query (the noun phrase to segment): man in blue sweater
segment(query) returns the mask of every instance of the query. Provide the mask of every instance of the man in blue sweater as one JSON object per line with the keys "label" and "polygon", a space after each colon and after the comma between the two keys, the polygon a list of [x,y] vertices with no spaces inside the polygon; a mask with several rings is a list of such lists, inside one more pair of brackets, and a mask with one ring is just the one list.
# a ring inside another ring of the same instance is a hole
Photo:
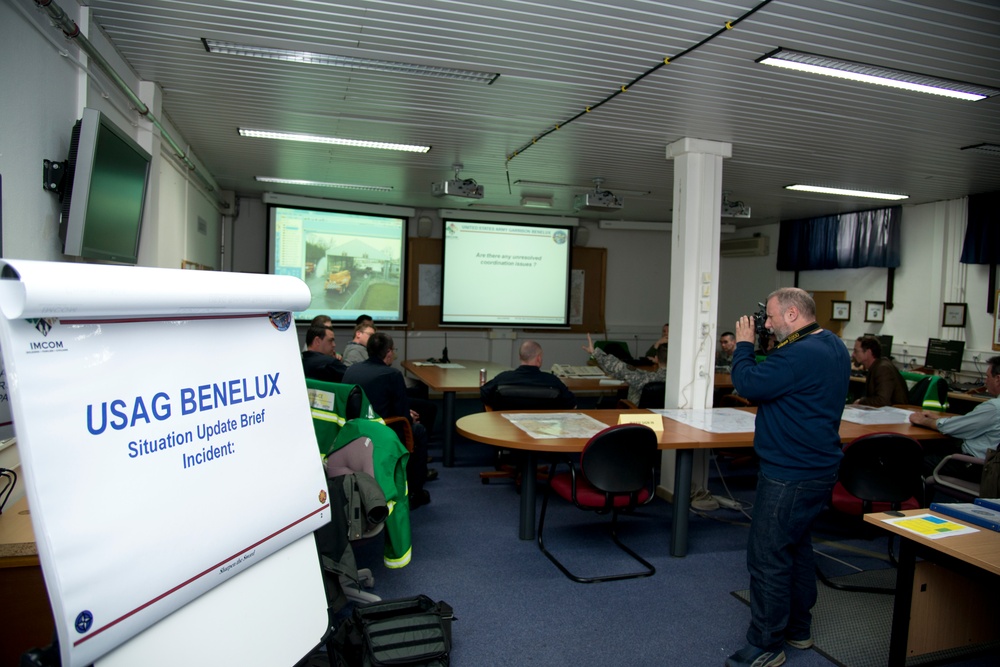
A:
{"label": "man in blue sweater", "polygon": [[736,324],[736,348],[733,355],[732,380],[737,392],[758,405],[753,446],[760,459],[757,491],[747,550],[747,563],[750,574],[751,623],[746,634],[748,645],[728,658],[726,667],[777,667],[785,662],[784,643],[803,650],[812,646],[810,611],[817,597],[815,571],[810,532],[811,525],[830,497],[842,455],[839,428],[850,378],[850,356],[845,345],[836,335],[819,327],[815,320],[815,303],[808,293],[798,288],[782,288],[770,294],[767,301],[765,326],[774,333],[778,347],[759,365],[754,358],[754,319],[744,315]]}

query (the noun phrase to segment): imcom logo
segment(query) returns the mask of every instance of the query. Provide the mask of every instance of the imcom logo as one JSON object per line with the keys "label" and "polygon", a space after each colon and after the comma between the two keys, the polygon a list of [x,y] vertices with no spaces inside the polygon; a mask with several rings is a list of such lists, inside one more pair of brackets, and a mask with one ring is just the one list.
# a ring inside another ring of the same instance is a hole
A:
{"label": "imcom logo", "polygon": [[[28,347],[28,353],[45,353],[57,351],[66,351],[62,340],[44,340],[40,341],[29,342]],[[46,318],[41,318],[34,320],[28,320],[34,324],[34,328],[46,338],[51,330],[52,330],[55,320]]]}

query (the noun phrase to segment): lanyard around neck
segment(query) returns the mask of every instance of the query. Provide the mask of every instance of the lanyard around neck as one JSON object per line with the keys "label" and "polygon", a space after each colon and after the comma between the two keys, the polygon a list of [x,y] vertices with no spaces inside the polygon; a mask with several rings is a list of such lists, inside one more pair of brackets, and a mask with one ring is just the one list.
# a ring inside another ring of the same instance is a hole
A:
{"label": "lanyard around neck", "polygon": [[803,338],[803,337],[820,329],[818,322],[813,322],[798,330],[792,333],[785,339],[779,343],[775,348],[778,349],[784,346],[795,342]]}

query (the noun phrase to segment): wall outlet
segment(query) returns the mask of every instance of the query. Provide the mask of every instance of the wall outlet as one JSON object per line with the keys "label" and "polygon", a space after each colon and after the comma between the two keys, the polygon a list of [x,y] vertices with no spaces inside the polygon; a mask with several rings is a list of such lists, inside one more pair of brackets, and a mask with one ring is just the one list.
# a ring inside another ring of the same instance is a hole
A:
{"label": "wall outlet", "polygon": [[977,354],[973,356],[973,361],[977,363],[979,363],[981,360],[981,355],[979,354]]}

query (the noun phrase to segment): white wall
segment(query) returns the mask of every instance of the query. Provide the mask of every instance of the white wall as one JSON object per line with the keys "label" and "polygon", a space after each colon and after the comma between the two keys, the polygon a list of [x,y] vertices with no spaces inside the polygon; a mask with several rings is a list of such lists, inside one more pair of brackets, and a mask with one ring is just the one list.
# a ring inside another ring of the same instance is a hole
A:
{"label": "white wall", "polygon": [[[928,337],[967,339],[965,371],[974,372],[973,355],[990,358],[993,320],[985,311],[988,267],[958,264],[965,227],[965,199],[902,208],[902,266],[895,271],[894,308],[886,312],[884,324],[864,323],[865,301],[885,301],[889,270],[872,268],[800,272],[799,286],[808,290],[844,290],[852,304],[852,317],[843,330],[846,344],[866,332],[894,335],[894,354],[900,362],[914,358],[922,365]],[[635,354],[641,354],[656,340],[669,311],[669,278],[670,234],[661,232],[599,229],[593,221],[583,221],[589,232],[588,246],[607,248],[606,320],[608,337],[627,341]],[[794,273],[776,271],[779,224],[746,228],[725,239],[760,234],[771,238],[767,257],[721,258],[718,305],[718,331],[732,330],[739,315],[752,314],[772,290],[794,284]],[[515,363],[517,346],[521,338],[532,337],[542,342],[547,363],[584,364],[583,336],[561,332],[527,334],[517,330],[449,331],[447,337],[450,358],[485,358],[502,363]],[[247,271],[265,271],[266,209],[259,200],[242,199],[235,226],[234,267]],[[405,331],[401,328],[393,334],[404,358],[439,357],[446,342],[443,331]],[[940,327],[943,301],[969,303],[968,326],[964,329]],[[336,333],[341,347],[351,338],[347,328]],[[434,237],[441,237],[440,222],[434,214]]]}
{"label": "white wall", "polygon": [[[62,254],[58,234],[59,198],[42,189],[42,159],[66,160],[72,127],[86,105],[101,110],[153,155],[152,174],[139,252],[139,265],[178,268],[184,259],[219,268],[220,237],[222,217],[212,199],[190,181],[171,158],[161,153],[161,142],[149,122],[140,118],[106,76],[93,65],[94,77],[88,77],[72,60],[81,56],[77,46],[67,41],[30,2],[0,2],[0,42],[3,58],[3,93],[0,97],[0,177],[2,181],[3,257],[59,261],[80,261]],[[159,118],[159,92],[153,84],[140,81],[96,29],[89,31],[93,43]],[[80,7],[71,0],[58,3],[69,16],[83,25]],[[198,217],[207,222],[206,234],[198,233]],[[168,125],[172,135],[184,146],[183,136]],[[59,54],[60,49],[69,52],[70,59]]]}
{"label": "white wall", "polygon": [[[75,92],[77,83],[76,69],[67,59],[57,56],[54,48],[7,2],[0,4],[0,41],[3,57],[3,92],[0,96],[0,173],[3,201],[3,257],[54,260],[63,258],[58,237],[58,198],[42,189],[42,159],[64,160],[69,147],[70,130],[79,113]],[[70,2],[65,10],[72,14],[76,7]],[[28,12],[35,11],[26,3],[21,3]]]}
{"label": "white wall", "polygon": [[[902,227],[901,266],[895,272],[893,309],[886,311],[884,324],[864,323],[865,301],[886,301],[888,270],[872,268],[801,272],[800,286],[808,290],[845,290],[852,304],[851,319],[844,327],[843,339],[848,342],[867,332],[893,335],[893,354],[901,364],[916,360],[917,365],[923,365],[927,341],[931,337],[966,341],[963,371],[974,373],[973,357],[978,354],[985,359],[995,354],[991,348],[993,315],[986,313],[988,266],[960,264],[959,259],[964,238],[966,199],[903,207]],[[943,302],[968,303],[967,327],[941,327]]]}

